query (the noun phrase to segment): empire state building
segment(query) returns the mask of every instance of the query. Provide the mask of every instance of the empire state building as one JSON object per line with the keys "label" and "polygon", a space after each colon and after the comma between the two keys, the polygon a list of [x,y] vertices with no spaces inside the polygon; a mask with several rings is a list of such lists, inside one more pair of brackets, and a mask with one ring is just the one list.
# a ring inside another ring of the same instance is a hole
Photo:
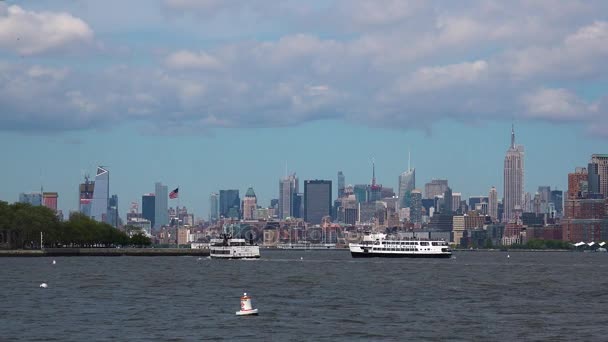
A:
{"label": "empire state building", "polygon": [[511,139],[511,145],[507,152],[504,161],[504,207],[503,222],[510,222],[516,220],[515,210],[521,210],[524,196],[524,147],[520,145],[515,145],[515,137],[514,128],[512,128]]}

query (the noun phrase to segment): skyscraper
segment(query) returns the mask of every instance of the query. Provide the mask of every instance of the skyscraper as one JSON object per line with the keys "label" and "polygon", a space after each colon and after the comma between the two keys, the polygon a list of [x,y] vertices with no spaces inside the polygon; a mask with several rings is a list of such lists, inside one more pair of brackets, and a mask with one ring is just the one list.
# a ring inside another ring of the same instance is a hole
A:
{"label": "skyscraper", "polygon": [[19,198],[19,203],[25,203],[29,204],[33,206],[38,206],[42,205],[42,197],[41,193],[37,193],[33,192],[35,193],[20,193]]}
{"label": "skyscraper", "polygon": [[515,219],[515,209],[522,209],[524,194],[524,150],[523,146],[515,144],[515,135],[514,130],[512,127],[511,138],[511,143],[504,160],[504,222],[509,222]]}
{"label": "skyscraper", "polygon": [[488,198],[489,200],[488,211],[489,215],[495,223],[498,219],[498,197],[496,188],[493,185],[491,189],[490,189]]}
{"label": "skyscraper", "polygon": [[214,222],[218,220],[219,218],[219,194],[217,193],[211,193],[209,197],[210,212],[209,213],[209,221]]}
{"label": "skyscraper", "polygon": [[145,219],[149,220],[151,224],[151,227],[155,227],[155,201],[156,197],[154,193],[147,193],[149,194],[144,194],[142,197],[142,217]]}
{"label": "skyscraper", "polygon": [[552,191],[551,192],[551,201],[554,205],[555,209],[559,216],[563,215],[563,192],[560,190],[554,190]]}
{"label": "skyscraper", "polygon": [[240,216],[240,203],[239,190],[235,189],[231,189],[227,190],[220,190],[220,216],[227,218],[229,217],[238,219]]}
{"label": "skyscraper", "polygon": [[304,183],[304,199],[305,203],[304,208],[304,220],[311,224],[321,224],[323,217],[332,215],[331,214],[332,182],[329,180],[306,180]]}
{"label": "skyscraper", "polygon": [[410,221],[414,223],[418,223],[422,222],[422,193],[419,189],[415,189],[411,191],[411,196],[410,217]]}
{"label": "skyscraper", "polygon": [[608,198],[608,154],[593,154],[591,159],[591,163],[597,164],[597,173],[599,176],[599,192],[605,197],[603,198]]}
{"label": "skyscraper", "polygon": [[338,198],[342,198],[344,196],[345,190],[345,177],[342,171],[338,171],[337,177],[338,181]]}
{"label": "skyscraper", "polygon": [[452,189],[449,187],[448,186],[444,194],[444,210],[441,211],[441,212],[446,214],[450,214],[454,211],[452,205]]}
{"label": "skyscraper", "polygon": [[442,179],[432,179],[431,182],[425,184],[425,198],[428,199],[433,199],[438,196],[443,196],[448,186],[448,180]]}
{"label": "skyscraper", "polygon": [[411,192],[415,187],[415,169],[411,169],[409,154],[408,155],[408,169],[399,175],[398,182],[398,194],[400,207],[403,208],[410,207],[411,203],[410,198]]}
{"label": "skyscraper", "polygon": [[549,210],[549,204],[551,200],[551,190],[550,186],[539,186],[538,188],[539,200],[539,212],[540,214],[544,214],[548,212]]}
{"label": "skyscraper", "polygon": [[155,185],[155,190],[154,217],[155,215],[154,224],[154,228],[157,229],[169,224],[168,203],[168,187],[160,182],[156,182]]}
{"label": "skyscraper", "polygon": [[109,202],[109,171],[104,168],[100,166],[97,169],[95,180],[95,185],[93,193],[93,197],[91,203],[91,218],[97,221],[102,222],[106,222],[108,210]]}
{"label": "skyscraper", "polygon": [[108,203],[107,215],[105,221],[107,223],[111,225],[116,228],[118,228],[120,224],[120,221],[118,209],[118,196],[115,194],[109,198]]}
{"label": "skyscraper", "polygon": [[54,211],[55,212],[57,212],[58,198],[58,193],[56,192],[43,192],[42,195],[42,204],[46,207]]}
{"label": "skyscraper", "polygon": [[293,215],[293,201],[294,197],[298,192],[299,184],[298,178],[294,172],[293,174],[281,179],[279,185],[279,219],[285,219]]}
{"label": "skyscraper", "polygon": [[244,220],[251,220],[256,219],[257,202],[257,198],[255,193],[252,187],[249,187],[247,191],[243,200],[242,211],[242,215]]}
{"label": "skyscraper", "polygon": [[370,202],[374,202],[380,200],[382,197],[381,192],[382,194],[382,185],[376,183],[375,170],[375,163],[376,162],[372,161],[372,180],[369,189],[369,194],[368,201]]}
{"label": "skyscraper", "polygon": [[95,185],[94,181],[90,181],[89,176],[85,174],[85,181],[79,185],[79,212],[86,216],[91,217],[91,204],[93,197],[94,189]]}

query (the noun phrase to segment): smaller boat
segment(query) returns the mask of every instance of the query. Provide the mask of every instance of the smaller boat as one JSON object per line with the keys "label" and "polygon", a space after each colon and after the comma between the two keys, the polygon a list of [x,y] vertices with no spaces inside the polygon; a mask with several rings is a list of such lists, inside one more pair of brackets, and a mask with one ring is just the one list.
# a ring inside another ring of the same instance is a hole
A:
{"label": "smaller boat", "polygon": [[379,257],[434,258],[451,258],[452,252],[447,242],[439,240],[404,240],[387,238],[387,234],[378,233],[373,234],[366,234],[361,243],[350,243],[349,248],[353,258],[370,257]]}

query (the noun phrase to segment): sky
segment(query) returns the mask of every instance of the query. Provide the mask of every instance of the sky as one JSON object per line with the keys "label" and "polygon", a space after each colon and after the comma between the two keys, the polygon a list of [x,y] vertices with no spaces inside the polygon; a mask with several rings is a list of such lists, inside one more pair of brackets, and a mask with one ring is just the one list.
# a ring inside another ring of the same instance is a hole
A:
{"label": "sky", "polygon": [[494,185],[502,197],[503,160],[510,143],[511,125],[515,126],[517,143],[525,145],[525,189],[533,194],[540,184],[564,190],[567,186],[567,173],[589,161],[591,153],[608,153],[608,1],[499,0],[419,1],[328,0],[324,1],[217,0],[139,0],[127,1],[34,0],[0,2],[0,149],[2,158],[0,200],[15,202],[20,192],[59,191],[59,206],[65,213],[78,208],[78,185],[86,174],[94,175],[98,164],[110,170],[110,192],[118,195],[122,218],[132,202],[141,202],[141,194],[154,192],[154,182],[161,181],[171,189],[180,187],[180,199],[168,203],[188,207],[197,217],[208,218],[208,195],[221,189],[239,189],[242,195],[252,185],[263,207],[278,196],[279,177],[295,171],[303,187],[303,179],[336,179],[338,170],[343,171],[348,185],[371,182],[371,163],[375,160],[377,182],[396,189],[398,175],[407,169],[409,151],[418,189],[433,178],[447,178],[453,191],[465,197],[484,194]]}

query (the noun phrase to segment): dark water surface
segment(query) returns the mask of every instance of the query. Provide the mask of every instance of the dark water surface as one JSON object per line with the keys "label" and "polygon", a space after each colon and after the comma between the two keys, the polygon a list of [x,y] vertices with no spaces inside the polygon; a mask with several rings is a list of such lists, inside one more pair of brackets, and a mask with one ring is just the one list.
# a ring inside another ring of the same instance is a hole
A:
{"label": "dark water surface", "polygon": [[[262,259],[234,261],[192,257],[87,257],[55,258],[58,264],[52,265],[52,258],[0,258],[0,341],[181,341],[214,340],[317,341],[384,340],[469,340],[488,341],[545,340],[558,341],[608,340],[608,254],[564,252],[512,252],[509,259],[506,252],[457,252],[454,259],[352,259],[347,251],[292,251],[262,250]],[[236,317],[240,296],[245,291],[252,295],[254,305],[261,313],[256,317]],[[43,280],[50,286],[46,289],[38,288]]]}

